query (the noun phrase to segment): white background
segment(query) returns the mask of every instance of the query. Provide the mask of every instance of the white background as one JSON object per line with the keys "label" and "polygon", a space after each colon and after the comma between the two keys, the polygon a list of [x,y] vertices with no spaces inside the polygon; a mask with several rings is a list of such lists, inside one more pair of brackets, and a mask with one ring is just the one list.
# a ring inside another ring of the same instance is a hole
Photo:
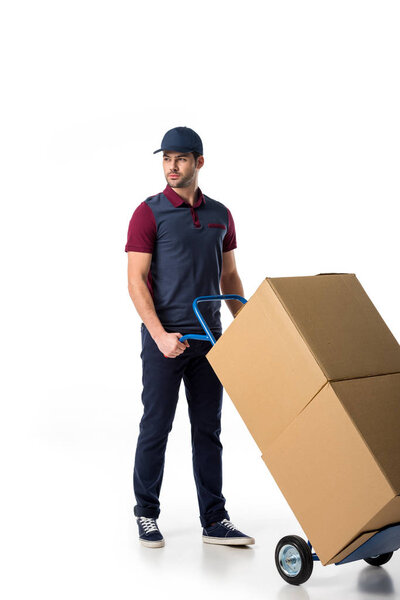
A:
{"label": "white background", "polygon": [[[278,538],[302,531],[261,459],[260,452],[226,393],[223,412],[224,492],[232,522],[257,540],[255,546],[243,549],[206,546],[202,541],[191,462],[190,431],[183,388],[167,450],[159,523],[167,545],[161,550],[140,547],[133,515],[132,467],[141,410],[140,320],[127,293],[125,241],[129,220],[138,203],[165,188],[160,154],[153,155],[167,129],[183,124],[196,130],[203,139],[205,162],[198,181],[203,192],[229,206],[236,222],[238,248],[234,253],[247,298],[266,276],[311,275],[322,272],[354,272],[396,337],[400,337],[398,265],[398,223],[400,131],[399,35],[400,5],[390,1],[272,1],[133,2],[111,1],[27,2],[4,1],[0,17],[1,83],[1,339],[2,343],[1,456],[1,596],[10,599],[35,594],[43,598],[112,598],[201,597],[307,599],[400,597],[399,556],[379,570],[360,562],[341,567],[316,565],[311,580],[298,589],[286,585],[276,572],[272,555]],[[230,323],[230,313],[223,307],[223,327]]]}

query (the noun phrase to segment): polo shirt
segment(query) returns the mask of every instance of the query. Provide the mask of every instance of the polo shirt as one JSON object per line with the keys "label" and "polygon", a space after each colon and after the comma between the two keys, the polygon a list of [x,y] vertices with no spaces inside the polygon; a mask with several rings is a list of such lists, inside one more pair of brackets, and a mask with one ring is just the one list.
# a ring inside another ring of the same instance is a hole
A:
{"label": "polo shirt", "polygon": [[[193,207],[179,196],[171,186],[167,185],[164,191],[149,197],[136,208],[129,223],[125,252],[133,251],[153,254],[147,280],[147,285],[153,300],[157,315],[166,331],[178,331],[183,335],[187,333],[202,333],[203,330],[192,308],[192,301],[199,296],[220,294],[220,282],[223,253],[237,248],[236,240],[235,225],[230,211],[224,204],[207,196],[198,187],[198,197]],[[222,328],[220,313],[221,300],[199,303],[199,308],[206,322],[212,331],[221,332]]]}

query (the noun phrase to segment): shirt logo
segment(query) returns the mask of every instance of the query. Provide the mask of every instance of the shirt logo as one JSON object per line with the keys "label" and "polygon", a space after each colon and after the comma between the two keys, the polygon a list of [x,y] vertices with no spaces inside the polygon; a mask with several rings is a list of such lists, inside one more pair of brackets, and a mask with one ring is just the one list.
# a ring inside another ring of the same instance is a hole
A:
{"label": "shirt logo", "polygon": [[208,227],[215,228],[227,229],[225,228],[227,227],[223,224],[217,223],[208,223]]}

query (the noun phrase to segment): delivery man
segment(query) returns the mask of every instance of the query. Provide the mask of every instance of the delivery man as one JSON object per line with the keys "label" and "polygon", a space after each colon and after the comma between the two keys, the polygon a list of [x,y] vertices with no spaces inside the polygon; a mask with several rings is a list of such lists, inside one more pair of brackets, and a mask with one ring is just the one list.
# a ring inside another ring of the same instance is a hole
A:
{"label": "delivery man", "polygon": [[[230,522],[222,490],[222,445],[220,441],[223,388],[205,356],[210,349],[210,343],[202,340],[178,341],[186,333],[204,333],[192,309],[192,302],[196,296],[222,294],[245,294],[235,264],[234,252],[236,241],[234,221],[228,208],[221,203],[203,194],[198,186],[198,174],[204,163],[202,142],[198,134],[188,127],[175,127],[164,135],[160,148],[153,153],[163,151],[163,168],[167,184],[163,192],[150,196],[137,207],[130,221],[125,249],[128,254],[128,287],[130,296],[141,319],[143,383],[142,400],[144,410],[140,423],[134,464],[133,483],[136,502],[134,510],[139,530],[139,539],[144,546],[164,547],[164,540],[156,522],[160,512],[159,496],[162,482],[167,441],[174,417],[182,378],[184,382],[191,428],[193,470],[197,493],[204,542],[218,544],[254,544],[254,539],[242,533]],[[221,336],[220,301],[203,302],[202,313],[216,339]],[[238,300],[228,300],[227,305],[234,316],[242,305]]]}

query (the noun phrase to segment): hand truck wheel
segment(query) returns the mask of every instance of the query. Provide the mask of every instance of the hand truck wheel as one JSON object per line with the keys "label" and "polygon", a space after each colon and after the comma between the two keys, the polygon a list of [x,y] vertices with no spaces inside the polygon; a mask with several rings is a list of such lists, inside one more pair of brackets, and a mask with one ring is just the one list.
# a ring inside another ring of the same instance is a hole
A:
{"label": "hand truck wheel", "polygon": [[294,585],[302,584],[308,580],[312,573],[313,569],[313,559],[311,550],[305,540],[298,536],[294,535],[290,535],[282,538],[277,544],[275,552],[275,561],[277,569],[282,578],[288,583]]}
{"label": "hand truck wheel", "polygon": [[393,554],[393,552],[387,552],[389,553],[384,553],[380,555],[374,556],[367,558],[363,559],[369,564],[375,566],[379,566],[384,564],[388,562],[391,558]]}

